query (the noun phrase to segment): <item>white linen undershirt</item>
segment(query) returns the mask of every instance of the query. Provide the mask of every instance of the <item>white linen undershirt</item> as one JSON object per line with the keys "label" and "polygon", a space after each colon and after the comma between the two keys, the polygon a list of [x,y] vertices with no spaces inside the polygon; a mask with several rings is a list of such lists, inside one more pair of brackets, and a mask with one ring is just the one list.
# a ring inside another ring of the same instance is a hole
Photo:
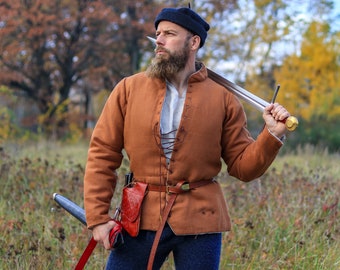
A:
{"label": "white linen undershirt", "polygon": [[183,92],[182,96],[180,96],[178,90],[171,83],[167,81],[166,84],[166,94],[162,109],[160,124],[161,140],[162,145],[165,154],[168,160],[170,159],[172,152],[176,134],[180,123],[186,96],[186,88]]}

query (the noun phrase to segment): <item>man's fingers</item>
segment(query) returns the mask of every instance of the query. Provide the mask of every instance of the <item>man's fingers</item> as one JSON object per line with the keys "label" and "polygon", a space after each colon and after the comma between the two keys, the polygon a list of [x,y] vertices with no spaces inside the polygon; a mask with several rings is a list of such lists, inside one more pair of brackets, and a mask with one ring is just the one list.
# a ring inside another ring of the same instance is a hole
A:
{"label": "man's fingers", "polygon": [[273,117],[276,121],[281,121],[287,118],[289,115],[288,111],[281,105],[277,103],[275,103],[270,110],[270,112]]}
{"label": "man's fingers", "polygon": [[111,249],[109,240],[109,236],[111,229],[117,224],[112,220],[111,220],[104,224],[98,225],[93,229],[93,234],[94,240],[98,242],[99,244],[103,245],[105,249]]}

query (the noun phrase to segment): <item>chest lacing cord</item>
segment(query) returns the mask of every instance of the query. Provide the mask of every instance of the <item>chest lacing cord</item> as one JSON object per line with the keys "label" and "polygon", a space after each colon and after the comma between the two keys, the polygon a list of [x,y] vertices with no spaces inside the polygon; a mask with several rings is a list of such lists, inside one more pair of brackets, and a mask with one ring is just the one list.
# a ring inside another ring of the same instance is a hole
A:
{"label": "chest lacing cord", "polygon": [[[176,137],[177,129],[171,130],[172,131],[166,133],[162,133],[161,128],[159,123],[156,123],[153,131],[155,142],[159,149],[159,186],[166,185],[167,182],[169,178],[170,164],[171,157],[172,151],[176,142]],[[166,176],[163,180],[162,173],[162,157],[166,158],[167,162],[166,172]],[[160,222],[162,222],[162,214],[163,210],[162,203],[162,196],[160,192],[159,195],[159,204]]]}

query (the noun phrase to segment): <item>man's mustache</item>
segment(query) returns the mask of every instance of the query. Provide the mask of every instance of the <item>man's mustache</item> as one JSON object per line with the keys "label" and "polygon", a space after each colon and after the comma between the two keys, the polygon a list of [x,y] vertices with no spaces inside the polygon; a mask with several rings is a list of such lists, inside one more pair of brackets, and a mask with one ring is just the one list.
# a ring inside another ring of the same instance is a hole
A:
{"label": "man's mustache", "polygon": [[170,54],[170,51],[167,49],[161,46],[157,46],[154,50],[155,53],[161,52],[159,51],[165,52]]}

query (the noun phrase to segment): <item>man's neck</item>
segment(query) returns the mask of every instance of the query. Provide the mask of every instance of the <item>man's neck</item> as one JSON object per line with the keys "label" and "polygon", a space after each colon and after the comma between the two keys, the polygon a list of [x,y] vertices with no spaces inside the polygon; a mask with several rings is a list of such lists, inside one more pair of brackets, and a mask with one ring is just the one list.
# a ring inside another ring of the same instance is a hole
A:
{"label": "man's neck", "polygon": [[196,72],[195,68],[195,64],[188,66],[171,78],[168,78],[168,81],[172,84],[173,84],[179,93],[179,96],[182,96],[183,92],[187,89],[189,77],[194,73]]}

